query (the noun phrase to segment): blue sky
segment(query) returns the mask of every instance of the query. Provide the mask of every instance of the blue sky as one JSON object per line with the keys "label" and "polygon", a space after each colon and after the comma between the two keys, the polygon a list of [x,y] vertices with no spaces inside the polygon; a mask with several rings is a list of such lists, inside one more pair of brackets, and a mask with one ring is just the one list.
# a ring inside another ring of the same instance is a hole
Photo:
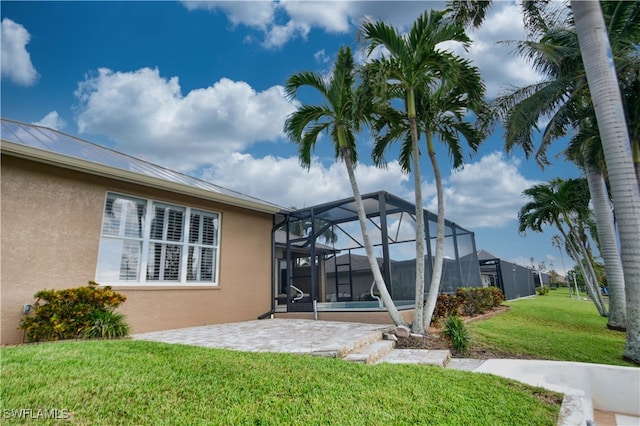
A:
{"label": "blue sky", "polygon": [[[425,8],[442,8],[443,2],[311,2],[307,1],[255,2],[1,2],[2,46],[1,114],[5,118],[41,124],[195,176],[235,190],[285,206],[302,207],[352,196],[343,164],[334,162],[332,149],[327,139],[319,140],[310,171],[299,167],[296,148],[282,133],[283,122],[296,107],[282,96],[282,87],[289,75],[306,69],[328,75],[340,45],[350,45],[357,51],[356,30],[366,15],[406,30]],[[517,210],[525,203],[520,193],[530,185],[557,177],[577,177],[580,173],[573,165],[553,156],[562,148],[559,142],[550,156],[554,164],[542,170],[518,150],[506,155],[499,128],[461,170],[453,171],[445,149],[439,157],[445,180],[447,218],[475,232],[477,248],[528,266],[531,257],[563,271],[559,251],[551,245],[552,228],[543,234],[528,233],[523,239],[517,232]],[[540,79],[526,62],[511,55],[511,47],[495,44],[500,40],[519,40],[525,38],[517,4],[500,0],[495,3],[483,27],[471,34],[474,42],[467,56],[480,68],[490,97],[500,94],[511,85],[520,86]],[[402,174],[392,154],[387,171],[374,168],[370,159],[371,142],[367,132],[359,136],[358,182],[363,193],[384,189],[408,200],[413,200],[413,178]],[[435,211],[435,189],[430,165],[424,157],[422,169],[425,206]],[[570,267],[566,254],[563,261]]]}

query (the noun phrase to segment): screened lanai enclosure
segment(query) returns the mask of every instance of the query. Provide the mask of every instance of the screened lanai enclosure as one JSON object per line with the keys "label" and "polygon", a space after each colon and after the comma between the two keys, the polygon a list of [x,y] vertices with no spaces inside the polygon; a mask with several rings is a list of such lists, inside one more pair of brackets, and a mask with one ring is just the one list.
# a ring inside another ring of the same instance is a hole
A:
{"label": "screened lanai enclosure", "polygon": [[506,300],[511,300],[535,294],[535,288],[539,283],[538,273],[528,268],[500,258],[484,250],[480,250],[478,253],[480,268],[483,279],[487,285],[499,288],[503,293]]}
{"label": "screened lanai enclosure", "polygon": [[[379,298],[365,250],[354,199],[350,198],[289,212],[276,217],[275,252],[278,267],[274,279],[275,311],[304,312],[354,310],[385,310]],[[413,204],[385,191],[362,195],[367,219],[367,230],[389,293],[399,309],[413,309],[415,301],[416,209]],[[446,220],[445,242],[443,274],[441,284],[441,293],[453,293],[459,287],[480,287],[482,283],[473,232]],[[429,291],[437,228],[437,216],[424,209],[425,231],[425,291]]]}

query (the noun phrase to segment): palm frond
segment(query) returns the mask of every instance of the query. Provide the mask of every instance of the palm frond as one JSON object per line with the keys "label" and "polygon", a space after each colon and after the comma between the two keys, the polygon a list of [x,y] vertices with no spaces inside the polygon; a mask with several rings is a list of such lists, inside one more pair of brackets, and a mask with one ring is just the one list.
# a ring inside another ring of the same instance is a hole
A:
{"label": "palm frond", "polygon": [[479,28],[485,18],[486,13],[491,6],[492,2],[484,0],[452,0],[447,3],[447,7],[446,11],[452,20],[461,23],[465,26],[471,26],[474,28]]}
{"label": "palm frond", "polygon": [[327,107],[323,105],[307,105],[303,104],[285,120],[284,131],[288,138],[297,143],[301,141],[308,126],[323,121],[329,121],[333,119],[333,112]]}
{"label": "palm frond", "polygon": [[291,75],[287,80],[284,89],[287,100],[294,100],[299,89],[305,86],[312,88],[318,91],[327,99],[327,88],[322,76],[320,74],[308,71],[304,71]]}
{"label": "palm frond", "polygon": [[299,149],[299,158],[301,165],[309,169],[311,162],[311,155],[314,149],[320,133],[328,130],[330,126],[329,123],[320,123],[308,126],[306,131],[299,141],[297,142]]}

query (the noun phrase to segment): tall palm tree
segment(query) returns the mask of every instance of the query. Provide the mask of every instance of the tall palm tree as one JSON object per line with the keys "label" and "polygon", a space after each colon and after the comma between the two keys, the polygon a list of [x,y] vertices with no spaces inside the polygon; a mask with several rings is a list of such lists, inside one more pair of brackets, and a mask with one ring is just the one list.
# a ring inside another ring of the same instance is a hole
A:
{"label": "tall palm tree", "polygon": [[299,146],[299,156],[301,164],[308,168],[311,163],[311,153],[321,133],[325,132],[329,134],[335,148],[336,157],[341,159],[345,164],[354,196],[363,239],[367,256],[380,296],[392,319],[396,325],[407,325],[397,309],[387,289],[382,275],[368,234],[364,207],[352,165],[357,161],[357,156],[354,132],[358,132],[366,119],[370,104],[364,95],[356,86],[356,75],[353,56],[349,47],[341,47],[331,76],[327,81],[317,73],[305,71],[297,73],[289,77],[285,85],[285,91],[289,99],[295,99],[299,89],[306,87],[314,89],[323,97],[322,105],[311,105],[303,104],[286,119],[284,130],[288,137]]}
{"label": "tall palm tree", "polygon": [[[387,49],[381,59],[374,59],[366,65],[364,72],[369,84],[376,89],[383,102],[398,99],[404,104],[404,110],[398,115],[387,109],[378,122],[377,131],[389,125],[387,133],[378,140],[384,144],[403,135],[405,141],[401,153],[401,162],[406,171],[413,171],[414,179],[416,215],[416,271],[415,316],[412,326],[412,332],[423,334],[430,321],[429,304],[434,306],[439,290],[442,272],[444,245],[444,204],[440,173],[435,157],[433,142],[434,128],[427,133],[427,151],[430,157],[438,187],[438,226],[435,255],[426,309],[424,305],[424,251],[425,231],[420,160],[419,137],[421,128],[427,129],[427,119],[421,122],[420,118],[426,118],[435,101],[441,102],[446,98],[461,103],[465,94],[471,98],[478,93],[481,100],[484,90],[483,85],[477,80],[472,91],[461,91],[454,96],[455,90],[449,85],[452,80],[461,83],[467,83],[466,79],[458,79],[460,73],[473,74],[472,66],[449,52],[438,49],[437,44],[447,41],[461,42],[465,47],[470,41],[461,25],[445,18],[445,11],[425,11],[413,24],[408,34],[404,35],[397,29],[382,22],[365,21],[360,29],[359,38],[368,44],[369,56],[380,47]],[[453,144],[453,151],[456,156],[459,151],[459,144]],[[438,112],[443,114],[442,105],[437,105]],[[433,87],[438,87],[445,88],[439,91]],[[457,110],[455,104],[450,111]],[[449,130],[449,135],[456,132]],[[458,119],[453,117],[452,122]]]}
{"label": "tall palm tree", "polygon": [[640,237],[640,189],[634,168],[619,86],[615,71],[609,64],[608,58],[610,50],[607,29],[599,3],[589,2],[573,1],[571,3],[587,79],[593,100],[607,166],[620,237],[621,253],[626,290],[627,319],[626,317],[627,332],[624,356],[640,364]]}
{"label": "tall palm tree", "polygon": [[572,258],[576,261],[582,272],[589,293],[596,307],[602,316],[607,316],[606,310],[600,294],[596,287],[597,279],[592,263],[592,259],[588,252],[583,239],[576,227],[580,222],[585,220],[588,213],[589,193],[585,180],[575,179],[565,180],[557,179],[545,184],[537,184],[525,190],[523,194],[532,199],[521,208],[518,215],[519,225],[519,232],[524,234],[527,229],[542,233],[544,225],[555,226],[563,237]]}
{"label": "tall palm tree", "polygon": [[609,314],[607,325],[610,329],[621,330],[626,330],[626,308],[624,275],[615,232],[615,219],[611,207],[607,186],[602,171],[606,169],[598,130],[592,108],[581,121],[580,131],[572,138],[566,151],[567,157],[584,169],[588,183],[594,214],[597,232],[595,240],[604,262],[609,288]]}
{"label": "tall palm tree", "polygon": [[[549,118],[536,153],[536,158],[541,167],[548,163],[546,153],[551,143],[572,131],[579,131],[572,143],[592,141],[591,133],[596,119],[590,121],[588,117],[594,114],[590,94],[581,57],[578,40],[571,15],[564,15],[553,12],[545,12],[539,3],[531,3],[528,15],[528,27],[539,40],[518,42],[516,52],[530,59],[538,70],[547,77],[544,81],[518,89],[507,95],[497,98],[494,104],[498,116],[502,118],[505,128],[505,146],[508,151],[520,145],[528,156],[536,149],[532,136],[540,121]],[[615,231],[610,225],[609,203],[606,198],[596,196],[592,199],[599,238],[602,243],[606,268],[610,271],[610,309],[612,313],[608,320],[609,327],[616,329],[625,328],[625,283],[618,258]],[[593,149],[574,148],[568,157],[586,170],[589,184],[598,186],[605,172],[604,165],[594,160]],[[639,62],[630,58],[630,45],[621,41],[617,43],[616,61],[622,73],[640,67]],[[626,19],[632,19],[629,14],[620,14],[610,9],[608,18],[619,37],[624,37],[618,29],[626,27]],[[599,195],[599,188],[590,188],[595,195]],[[615,2],[609,2],[607,8]]]}
{"label": "tall palm tree", "polygon": [[[418,133],[425,136],[426,148],[434,173],[438,203],[438,229],[444,230],[444,203],[442,179],[436,156],[436,140],[442,142],[448,150],[455,168],[460,167],[464,162],[463,150],[460,142],[463,138],[474,153],[484,138],[484,133],[466,120],[469,112],[480,115],[485,105],[484,98],[484,89],[479,70],[464,59],[452,57],[451,61],[459,66],[459,73],[447,80],[441,80],[428,87],[421,87],[416,92],[416,109]],[[376,124],[377,135],[373,153],[374,162],[379,165],[384,165],[384,154],[393,142],[398,140],[402,141],[399,162],[405,172],[411,172],[412,142],[406,120],[399,114],[387,114],[380,117]],[[423,327],[428,330],[435,307],[442,275],[444,238],[444,231],[436,235],[436,250],[430,287],[423,313]]]}

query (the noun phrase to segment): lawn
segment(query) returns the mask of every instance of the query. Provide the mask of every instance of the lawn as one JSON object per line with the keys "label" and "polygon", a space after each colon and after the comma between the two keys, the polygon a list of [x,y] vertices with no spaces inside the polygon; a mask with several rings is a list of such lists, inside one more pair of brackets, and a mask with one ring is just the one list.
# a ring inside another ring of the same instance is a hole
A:
{"label": "lawn", "polygon": [[381,364],[373,366],[349,363],[341,360],[289,354],[251,353],[140,341],[86,341],[36,344],[1,348],[1,402],[3,421],[14,423],[33,423],[30,419],[17,419],[19,415],[30,417],[52,413],[68,418],[74,424],[98,425],[137,424],[290,425],[405,425],[410,424],[431,425],[556,425],[561,396],[496,377],[425,366]]}
{"label": "lawn", "polygon": [[515,354],[520,354],[542,359],[573,361],[626,366],[634,365],[622,359],[625,340],[625,333],[610,330],[606,328],[607,319],[600,316],[590,300],[570,299],[568,289],[551,290],[547,295],[507,302],[505,304],[511,307],[509,311],[479,322],[474,322],[469,324],[475,344],[483,348]]}

